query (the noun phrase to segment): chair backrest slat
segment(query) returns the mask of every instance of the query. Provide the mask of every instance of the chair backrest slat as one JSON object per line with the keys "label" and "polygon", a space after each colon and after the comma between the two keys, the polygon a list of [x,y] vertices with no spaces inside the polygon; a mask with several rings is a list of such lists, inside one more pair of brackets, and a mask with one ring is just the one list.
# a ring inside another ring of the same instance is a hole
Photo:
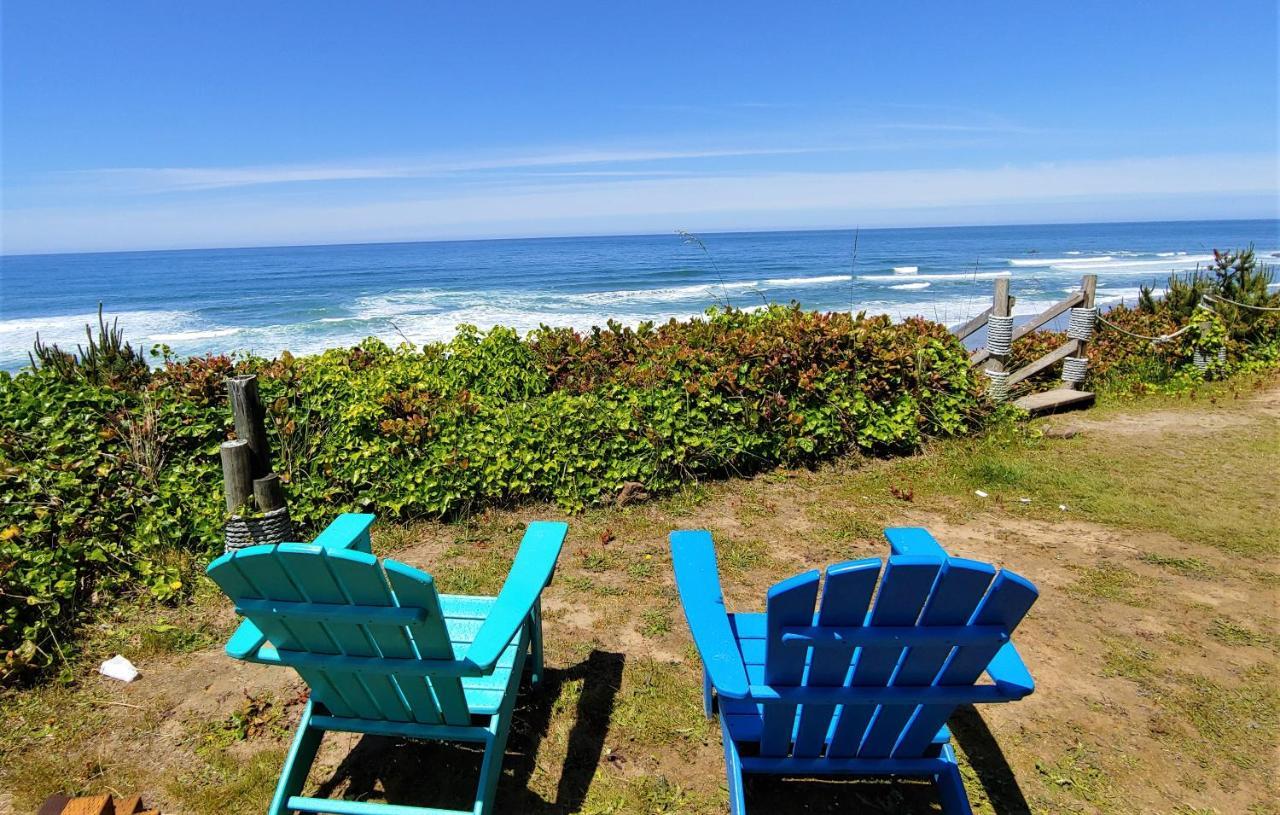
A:
{"label": "chair backrest slat", "polygon": [[[370,659],[456,659],[431,576],[393,561],[383,562],[365,552],[331,549],[308,544],[251,547],[224,557],[210,567],[209,574],[277,648],[282,663],[290,664],[290,653],[338,655]],[[403,670],[388,672],[331,667],[308,667],[293,664],[312,689],[313,698],[336,716],[402,722],[469,724],[470,716],[457,676],[437,676],[408,662]]]}
{"label": "chair backrest slat", "polygon": [[[764,678],[766,683],[787,686],[800,685],[804,674],[807,648],[784,645],[781,640],[783,627],[809,624],[813,621],[820,576],[817,571],[810,571],[782,582],[770,588],[766,603],[766,628]],[[789,704],[772,704],[765,707],[760,750],[762,756],[784,756],[789,753],[794,725],[796,706]]]}
{"label": "chair backrest slat", "polygon": [[[432,579],[416,569],[394,561],[386,561],[384,565],[388,582],[401,605],[427,608],[431,619],[440,621],[440,625],[416,624],[407,627],[415,650],[421,659],[451,659],[455,657],[447,629],[443,622],[443,614]],[[469,725],[470,717],[460,679],[456,677],[434,676],[430,683],[441,718],[450,725]]]}
{"label": "chair backrest slat", "polygon": [[[1003,569],[991,583],[991,587],[970,620],[974,625],[1002,625],[1009,633],[1013,632],[1037,598],[1039,592],[1028,580]],[[974,684],[985,670],[999,649],[1000,645],[976,645],[956,648],[934,682],[938,686],[960,686]],[[954,710],[954,706],[925,706],[920,709],[904,731],[894,751],[895,756],[920,756]]]}
{"label": "chair backrest slat", "polygon": [[[337,605],[348,604],[348,600],[326,563],[326,550],[312,545],[285,543],[276,548],[275,557],[310,603]],[[344,696],[361,718],[408,721],[407,711],[387,676],[333,670],[329,672],[331,682],[342,690]],[[347,656],[369,657],[379,656],[361,625],[347,622],[316,622],[340,653]],[[376,559],[372,561],[367,567],[376,569]],[[315,646],[303,649],[315,651]]]}
{"label": "chair backrest slat", "polygon": [[[935,558],[908,556],[891,557],[884,569],[880,587],[867,620],[868,625],[904,626],[915,624],[930,594],[943,561]],[[829,758],[855,757],[877,706],[873,704],[848,705],[841,707],[827,752]],[[900,645],[865,646],[859,650],[850,685],[858,687],[883,687],[888,685],[904,649]]]}
{"label": "chair backrest slat", "polygon": [[[943,567],[937,583],[919,620],[919,629],[930,626],[947,627],[962,626],[969,621],[995,575],[995,569],[987,564],[950,558]],[[857,755],[868,758],[884,758],[890,756],[904,728],[919,706],[915,705],[882,705],[864,739]],[[947,645],[931,644],[912,645],[893,678],[893,687],[930,687],[956,644]]]}
{"label": "chair backrest slat", "polygon": [[[818,627],[847,628],[863,625],[883,562],[873,558],[839,564],[827,569],[817,618],[813,624]],[[832,705],[804,704],[799,714],[793,754],[798,757],[817,757],[821,755],[836,707]],[[854,646],[814,649],[805,685],[816,687],[841,687],[846,680],[855,650]]]}
{"label": "chair backrest slat", "polygon": [[[243,598],[279,600],[289,602],[305,602],[306,598],[294,585],[291,578],[274,556],[275,546],[257,546],[240,550],[225,556],[211,565],[208,574],[234,602]],[[333,654],[339,652],[322,628],[316,622],[284,620],[268,613],[249,617],[277,649]],[[317,698],[325,700],[325,704],[336,716],[357,716],[356,705],[348,700],[343,687],[331,681],[327,671],[316,669],[297,669]]]}

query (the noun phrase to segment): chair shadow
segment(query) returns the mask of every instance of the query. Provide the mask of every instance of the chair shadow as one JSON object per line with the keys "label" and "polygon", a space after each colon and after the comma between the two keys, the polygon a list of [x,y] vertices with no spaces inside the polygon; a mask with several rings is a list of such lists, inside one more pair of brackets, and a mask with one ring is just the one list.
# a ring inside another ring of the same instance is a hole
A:
{"label": "chair shadow", "polygon": [[[524,682],[518,696],[497,793],[498,809],[540,815],[566,815],[580,810],[603,754],[606,731],[621,682],[625,655],[593,649],[586,659],[567,669],[546,668],[540,687],[531,690]],[[328,778],[321,782],[313,794],[318,797],[332,797],[337,793],[345,800],[383,800],[395,804],[469,810],[473,805],[483,752],[477,746],[457,743],[422,742],[379,736],[363,736]],[[537,749],[551,725],[553,709],[567,683],[582,682],[568,739],[564,763],[553,800],[548,800],[528,787],[536,766]]]}
{"label": "chair shadow", "polygon": [[1014,773],[996,740],[978,710],[972,705],[963,705],[956,710],[949,722],[954,737],[975,773],[994,809],[1000,815],[1030,815],[1031,810]]}
{"label": "chair shadow", "polygon": [[[788,812],[805,813],[857,811],[871,813],[936,813],[938,801],[935,787],[930,780],[901,778],[835,779],[796,778],[757,775],[747,777],[746,790],[748,807],[763,812]],[[997,815],[1031,815],[1031,811],[1011,768],[994,737],[979,713],[971,704],[956,709],[948,724]]]}

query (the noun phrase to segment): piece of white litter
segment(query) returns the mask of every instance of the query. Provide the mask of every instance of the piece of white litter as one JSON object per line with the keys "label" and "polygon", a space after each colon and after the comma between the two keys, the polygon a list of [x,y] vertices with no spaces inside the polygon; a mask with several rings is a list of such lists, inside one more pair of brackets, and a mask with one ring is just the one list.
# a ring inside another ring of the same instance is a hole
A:
{"label": "piece of white litter", "polygon": [[1023,504],[1027,504],[1031,503],[1031,499],[1028,497],[1020,497],[1019,502]]}
{"label": "piece of white litter", "polygon": [[980,490],[975,490],[975,495],[981,498],[988,498],[988,493],[984,491]]}
{"label": "piece of white litter", "polygon": [[139,673],[135,666],[126,658],[121,655],[117,655],[105,661],[100,665],[99,672],[105,676],[126,682],[131,682],[137,678]]}
{"label": "piece of white litter", "polygon": [[1060,504],[1058,508],[1062,511],[1066,511],[1068,510],[1068,506],[1064,504]]}

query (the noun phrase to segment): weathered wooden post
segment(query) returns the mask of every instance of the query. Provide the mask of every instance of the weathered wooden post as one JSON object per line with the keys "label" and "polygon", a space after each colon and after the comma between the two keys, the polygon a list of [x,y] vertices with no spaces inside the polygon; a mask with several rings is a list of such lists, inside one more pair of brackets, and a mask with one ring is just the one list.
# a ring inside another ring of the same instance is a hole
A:
{"label": "weathered wooden post", "polygon": [[1080,307],[1072,308],[1067,333],[1070,338],[1076,341],[1075,354],[1065,358],[1063,365],[1062,380],[1062,388],[1069,390],[1079,389],[1084,381],[1087,370],[1087,347],[1096,323],[1097,313],[1095,302],[1097,275],[1087,274],[1082,277],[1081,292],[1082,301]]}
{"label": "weathered wooden post", "polygon": [[224,478],[224,493],[227,516],[233,516],[242,512],[252,495],[251,453],[245,440],[237,439],[221,443],[220,452]]}
{"label": "weathered wooden post", "polygon": [[230,550],[258,544],[273,544],[290,540],[294,535],[281,481],[271,468],[271,458],[265,423],[266,415],[258,395],[256,375],[230,377],[226,382],[237,439],[223,443],[221,450],[224,479],[224,493],[228,516],[224,529],[226,550]]}
{"label": "weathered wooden post", "polygon": [[252,456],[252,478],[260,478],[271,472],[270,454],[265,425],[265,413],[259,399],[256,375],[241,375],[227,379],[228,394],[233,414],[236,437],[247,442]]}
{"label": "weathered wooden post", "polygon": [[992,310],[987,322],[987,355],[985,373],[990,380],[988,391],[993,401],[1003,401],[1007,398],[1009,386],[1007,364],[1011,350],[1013,327],[1008,277],[997,277],[994,282],[994,290]]}

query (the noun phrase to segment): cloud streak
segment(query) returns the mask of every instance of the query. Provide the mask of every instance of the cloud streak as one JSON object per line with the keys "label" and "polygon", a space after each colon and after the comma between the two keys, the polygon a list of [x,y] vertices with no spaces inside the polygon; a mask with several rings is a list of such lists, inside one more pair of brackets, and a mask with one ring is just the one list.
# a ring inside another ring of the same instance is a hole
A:
{"label": "cloud streak", "polygon": [[1273,156],[1265,154],[1152,157],[965,169],[826,172],[766,172],[645,178],[606,178],[548,181],[531,178],[482,189],[433,189],[406,197],[351,201],[330,196],[308,200],[244,194],[231,201],[195,196],[176,202],[100,208],[17,209],[5,212],[5,252],[156,248],[158,235],[171,247],[321,243],[652,231],[684,226],[694,229],[804,227],[860,224],[864,226],[1026,222],[1032,219],[1104,220],[1118,218],[1275,217],[1279,181]]}
{"label": "cloud streak", "polygon": [[846,152],[854,148],[794,147],[790,148],[728,148],[697,150],[574,150],[506,156],[481,157],[468,159],[354,163],[345,165],[329,164],[254,166],[220,168],[180,167],[147,168],[141,167],[70,171],[59,174],[66,179],[135,194],[201,191],[278,184],[345,181],[431,178],[499,170],[515,171],[540,168],[651,163],[660,161],[760,157]]}

